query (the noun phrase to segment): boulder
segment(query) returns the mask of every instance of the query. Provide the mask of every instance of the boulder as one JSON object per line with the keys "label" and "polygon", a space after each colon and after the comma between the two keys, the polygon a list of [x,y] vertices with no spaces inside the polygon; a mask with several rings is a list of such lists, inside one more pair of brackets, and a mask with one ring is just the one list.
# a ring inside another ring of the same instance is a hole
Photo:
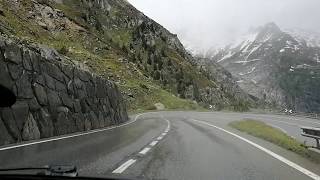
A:
{"label": "boulder", "polygon": [[29,51],[29,53],[31,61],[33,71],[38,72],[38,74],[41,70],[40,69],[40,56],[39,54],[32,51]]}
{"label": "boulder", "polygon": [[8,67],[10,75],[11,75],[12,79],[16,80],[17,79],[22,75],[23,71],[24,71],[22,66],[20,65],[15,64],[11,63],[8,63]]}
{"label": "boulder", "polygon": [[43,105],[47,105],[48,103],[47,95],[45,89],[42,85],[36,83],[33,85],[33,89],[36,97],[39,103],[39,104]]}
{"label": "boulder", "polygon": [[58,94],[58,93],[52,90],[48,90],[47,93],[47,97],[49,105],[52,108],[57,108],[57,107],[62,105],[62,103]]}
{"label": "boulder", "polygon": [[67,89],[66,85],[62,83],[59,81],[55,81],[55,90],[59,92],[62,92],[67,93]]}
{"label": "boulder", "polygon": [[62,101],[63,105],[67,106],[69,109],[73,109],[74,107],[73,106],[73,102],[72,98],[70,98],[68,94],[64,93],[59,93],[59,96]]}
{"label": "boulder", "polygon": [[36,121],[37,121],[40,132],[41,138],[44,138],[53,136],[53,129],[54,129],[51,117],[47,110],[43,108],[39,109],[41,110],[35,112],[34,116]]}
{"label": "boulder", "polygon": [[40,48],[40,52],[42,57],[47,60],[52,61],[56,61],[56,60],[60,61],[61,59],[59,54],[56,50],[43,45]]}
{"label": "boulder", "polygon": [[20,64],[22,61],[22,55],[20,47],[19,47],[13,43],[10,43],[5,46],[4,56],[6,60],[12,62],[16,64]]}
{"label": "boulder", "polygon": [[22,139],[25,140],[35,140],[40,138],[40,132],[36,122],[32,114],[30,113],[28,117],[28,120],[25,122],[22,133]]}
{"label": "boulder", "polygon": [[31,59],[29,52],[29,50],[24,50],[23,53],[23,64],[22,62],[24,69],[25,69],[29,71],[32,71],[33,70],[32,66]]}
{"label": "boulder", "polygon": [[85,130],[85,119],[82,113],[75,113],[74,115],[73,113],[73,118],[76,124],[77,130],[77,131],[81,131],[80,132]]}
{"label": "boulder", "polygon": [[31,82],[28,74],[27,73],[23,73],[20,78],[16,81],[17,95],[18,98],[26,99],[30,99],[34,97],[31,85]]}
{"label": "boulder", "polygon": [[29,104],[30,111],[36,111],[40,109],[41,107],[36,98],[35,97],[33,98],[32,99],[28,101],[28,106]]}
{"label": "boulder", "polygon": [[44,74],[44,76],[45,82],[47,87],[53,90],[55,90],[55,82],[56,80],[52,78],[52,77],[47,74]]}
{"label": "boulder", "polygon": [[9,144],[15,142],[14,138],[10,135],[7,129],[7,128],[1,118],[0,119],[0,144],[3,145]]}
{"label": "boulder", "polygon": [[102,112],[100,110],[98,117],[99,124],[99,128],[101,128],[105,127],[104,117]]}
{"label": "boulder", "polygon": [[84,124],[86,132],[87,131],[91,130],[92,128],[92,124],[89,118],[89,116],[87,113],[85,116]]}
{"label": "boulder", "polygon": [[9,133],[11,134],[15,141],[21,141],[21,134],[18,127],[13,114],[11,108],[3,108],[1,111],[1,116],[4,123]]}
{"label": "boulder", "polygon": [[9,71],[6,64],[3,60],[3,57],[1,53],[0,54],[0,81],[1,85],[2,85],[10,89],[12,89],[12,87],[14,83],[14,82],[11,77],[9,73]]}
{"label": "boulder", "polygon": [[90,111],[89,116],[90,119],[92,123],[92,128],[95,129],[99,128],[100,126],[98,118],[96,114],[92,111]]}
{"label": "boulder", "polygon": [[81,112],[82,108],[81,103],[80,105],[80,100],[79,99],[75,99],[74,104],[73,102],[73,106],[74,112],[78,113]]}
{"label": "boulder", "polygon": [[155,106],[157,110],[164,110],[165,108],[165,107],[162,103],[158,102],[159,103],[155,103],[154,106]]}
{"label": "boulder", "polygon": [[14,118],[16,123],[19,130],[20,132],[23,128],[23,124],[24,125],[28,118],[29,108],[28,103],[24,101],[18,101],[11,107]]}

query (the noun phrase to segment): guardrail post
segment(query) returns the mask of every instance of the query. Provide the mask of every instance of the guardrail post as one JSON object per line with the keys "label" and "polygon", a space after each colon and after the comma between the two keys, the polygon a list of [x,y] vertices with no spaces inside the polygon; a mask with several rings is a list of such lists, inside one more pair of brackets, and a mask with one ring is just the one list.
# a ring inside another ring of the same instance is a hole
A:
{"label": "guardrail post", "polygon": [[301,127],[302,131],[302,134],[300,135],[307,137],[312,138],[316,140],[316,146],[313,146],[316,148],[320,150],[320,128],[312,127]]}

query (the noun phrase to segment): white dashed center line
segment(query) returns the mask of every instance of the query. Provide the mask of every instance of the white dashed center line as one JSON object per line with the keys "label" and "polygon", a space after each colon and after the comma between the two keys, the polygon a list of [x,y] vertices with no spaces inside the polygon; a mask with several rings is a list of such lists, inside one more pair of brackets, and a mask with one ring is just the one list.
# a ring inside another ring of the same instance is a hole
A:
{"label": "white dashed center line", "polygon": [[129,167],[137,161],[133,159],[130,159],[124,163],[119,167],[112,172],[112,173],[119,174],[123,172]]}
{"label": "white dashed center line", "polygon": [[158,140],[162,140],[163,138],[163,136],[161,136],[156,139]]}
{"label": "white dashed center line", "polygon": [[138,153],[144,155],[149,151],[150,151],[151,148],[147,147],[145,148]]}
{"label": "white dashed center line", "polygon": [[[163,133],[158,137],[156,138],[157,140],[152,141],[148,146],[141,150],[138,154],[138,156],[134,156],[137,158],[133,159],[130,159],[124,163],[112,172],[112,173],[117,174],[121,174],[123,172],[133,164],[140,158],[144,155],[146,155],[152,148],[153,147],[157,144],[159,144],[157,143],[165,137],[170,130],[170,121],[161,117],[168,122],[167,127]],[[139,115],[134,119],[136,120],[140,115]]]}
{"label": "white dashed center line", "polygon": [[158,142],[159,141],[154,141],[150,143],[150,146],[155,146]]}

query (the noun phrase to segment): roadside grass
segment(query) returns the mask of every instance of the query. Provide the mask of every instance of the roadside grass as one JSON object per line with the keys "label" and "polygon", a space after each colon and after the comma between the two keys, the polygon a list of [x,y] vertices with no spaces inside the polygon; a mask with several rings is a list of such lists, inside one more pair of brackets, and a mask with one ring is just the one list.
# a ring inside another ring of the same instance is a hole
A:
{"label": "roadside grass", "polygon": [[275,144],[279,146],[295,153],[302,156],[303,157],[307,158],[316,163],[320,163],[320,154],[308,149],[307,147],[288,135],[281,131],[260,121],[248,119],[240,121],[234,121],[228,124],[231,126],[231,127],[254,136],[265,140]]}
{"label": "roadside grass", "polygon": [[[156,103],[162,103],[165,107],[164,111],[177,110],[185,110],[198,111],[202,111],[207,110],[201,106],[195,102],[194,102],[190,100],[182,99],[173,95],[173,94],[156,86],[152,88],[151,84],[148,84],[148,90],[143,89],[136,87],[130,86],[130,90],[135,90],[135,93],[134,93],[136,97],[126,104],[129,104],[128,111],[131,112],[142,112],[155,111],[157,110],[155,106],[153,105]],[[128,90],[128,87],[124,88]]]}

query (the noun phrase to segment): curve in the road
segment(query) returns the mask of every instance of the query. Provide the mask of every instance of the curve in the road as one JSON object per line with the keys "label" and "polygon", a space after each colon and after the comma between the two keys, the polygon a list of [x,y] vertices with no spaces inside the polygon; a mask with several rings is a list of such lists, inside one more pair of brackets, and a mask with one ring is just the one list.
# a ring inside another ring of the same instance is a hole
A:
{"label": "curve in the road", "polygon": [[267,149],[251,141],[240,136],[236,134],[226,130],[222,128],[206,122],[194,119],[192,119],[192,121],[206,125],[217,129],[235,137],[247,143],[264,152],[268,154],[274,158],[279,160],[280,161],[297,170],[315,180],[320,180],[320,176],[308,170],[289,160]]}
{"label": "curve in the road", "polygon": [[[167,134],[170,130],[171,126],[171,124],[169,120],[164,118],[165,117],[161,116],[162,119],[166,120],[167,124],[167,126],[166,128],[161,135],[153,139],[157,139],[155,140],[154,140],[148,145],[141,150],[136,157],[142,157],[148,153],[151,149],[155,147],[155,145],[159,143],[159,141],[163,139]],[[111,172],[114,174],[119,174],[123,173],[123,172],[137,161],[137,158],[133,158],[126,161],[117,168]]]}
{"label": "curve in the road", "polygon": [[100,129],[92,130],[85,132],[62,136],[50,138],[42,140],[37,140],[37,141],[21,143],[22,144],[9,145],[5,147],[0,148],[0,152],[1,151],[18,148],[38,144],[55,141],[65,139],[81,136],[92,134],[96,133],[110,130],[121,127],[129,125],[137,121],[138,118],[142,115],[146,114],[148,113],[143,113],[137,115],[134,120],[130,121],[127,122],[120,125],[114,126],[109,127]]}

